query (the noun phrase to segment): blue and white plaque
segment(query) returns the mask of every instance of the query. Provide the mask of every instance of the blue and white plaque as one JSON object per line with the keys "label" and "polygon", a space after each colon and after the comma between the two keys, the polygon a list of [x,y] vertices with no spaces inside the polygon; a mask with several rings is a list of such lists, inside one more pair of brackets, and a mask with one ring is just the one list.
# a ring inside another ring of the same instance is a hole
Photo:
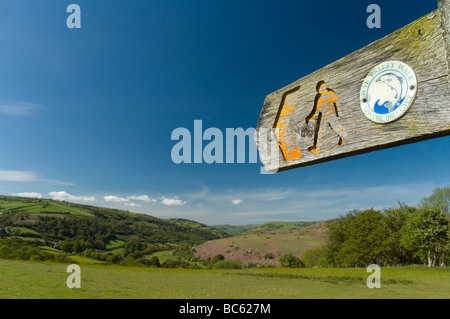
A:
{"label": "blue and white plaque", "polygon": [[362,111],[368,119],[376,123],[387,123],[395,121],[404,115],[412,105],[416,95],[417,89],[417,79],[414,72],[411,67],[404,63],[399,61],[387,61],[378,65],[371,70],[365,79],[361,87],[360,94],[360,103]]}

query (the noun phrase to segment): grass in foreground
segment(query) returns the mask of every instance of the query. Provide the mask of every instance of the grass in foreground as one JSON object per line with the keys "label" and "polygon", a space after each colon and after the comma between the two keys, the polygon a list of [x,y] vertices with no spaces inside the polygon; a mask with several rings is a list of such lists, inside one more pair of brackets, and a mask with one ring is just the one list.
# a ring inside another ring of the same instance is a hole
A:
{"label": "grass in foreground", "polygon": [[368,274],[365,269],[261,269],[239,270],[193,270],[146,268],[93,265],[81,265],[81,289],[69,289],[66,285],[66,279],[70,274],[66,272],[67,265],[52,263],[0,260],[0,298],[25,298],[30,299],[51,298],[79,298],[88,299],[93,298],[174,299],[183,298],[190,299],[219,298],[223,299],[240,298],[268,299],[275,298],[285,299],[324,298],[450,298],[450,271],[442,269],[381,268],[381,289],[370,289],[365,285]]}

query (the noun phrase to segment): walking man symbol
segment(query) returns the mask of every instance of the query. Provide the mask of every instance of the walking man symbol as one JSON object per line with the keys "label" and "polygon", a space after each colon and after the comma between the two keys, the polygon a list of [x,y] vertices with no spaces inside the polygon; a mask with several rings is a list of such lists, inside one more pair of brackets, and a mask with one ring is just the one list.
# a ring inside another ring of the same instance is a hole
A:
{"label": "walking man symbol", "polygon": [[308,148],[308,151],[315,154],[319,154],[321,143],[322,145],[323,134],[325,129],[329,129],[337,135],[338,139],[338,145],[341,146],[344,144],[344,138],[346,134],[342,127],[340,125],[338,119],[339,119],[338,96],[334,91],[325,87],[325,81],[319,81],[316,88],[318,94],[316,95],[314,108],[309,115],[305,118],[306,128],[311,127],[312,122],[315,118],[314,139],[314,144]]}

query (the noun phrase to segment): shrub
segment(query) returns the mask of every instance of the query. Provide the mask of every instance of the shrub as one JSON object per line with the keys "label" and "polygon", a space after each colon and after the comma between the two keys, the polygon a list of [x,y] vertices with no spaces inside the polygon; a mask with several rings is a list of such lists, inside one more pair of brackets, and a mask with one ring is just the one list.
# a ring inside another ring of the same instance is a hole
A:
{"label": "shrub", "polygon": [[160,267],[160,262],[158,257],[157,256],[153,256],[150,260],[150,265],[153,266]]}
{"label": "shrub", "polygon": [[219,261],[223,260],[226,258],[221,254],[219,254],[215,256],[211,259],[211,263],[214,264]]}
{"label": "shrub", "polygon": [[304,263],[296,256],[291,253],[288,253],[280,257],[279,262],[282,268],[301,268],[305,267]]}
{"label": "shrub", "polygon": [[312,248],[311,248],[306,251],[303,255],[302,259],[306,267],[325,266],[327,266],[327,254],[326,256],[327,251],[325,246],[320,247]]}
{"label": "shrub", "polygon": [[242,267],[242,265],[240,261],[238,260],[227,260],[223,259],[225,260],[220,260],[213,264],[212,268],[215,269],[241,269]]}
{"label": "shrub", "polygon": [[264,259],[273,259],[276,257],[271,253],[267,253],[264,255]]}

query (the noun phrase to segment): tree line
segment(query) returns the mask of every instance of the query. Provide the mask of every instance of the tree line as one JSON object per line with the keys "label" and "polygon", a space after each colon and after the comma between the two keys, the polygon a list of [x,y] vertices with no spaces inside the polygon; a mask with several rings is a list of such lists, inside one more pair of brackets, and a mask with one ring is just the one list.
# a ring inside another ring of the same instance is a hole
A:
{"label": "tree line", "polygon": [[423,263],[429,266],[446,265],[450,260],[449,214],[450,188],[439,188],[434,190],[431,196],[423,199],[417,207],[413,207],[400,203],[396,206],[381,210],[369,209],[352,211],[341,217],[327,222],[328,234],[327,245],[309,250],[303,255],[302,259],[307,266],[341,267],[356,266],[362,266],[371,264],[386,265],[401,265]]}
{"label": "tree line", "polygon": [[33,241],[28,241],[14,237],[10,237],[12,238],[0,239],[0,258],[5,259],[25,260],[36,261],[51,261],[63,263],[73,263],[75,262],[64,254],[54,254],[43,250],[38,246],[42,244],[39,240]]}

